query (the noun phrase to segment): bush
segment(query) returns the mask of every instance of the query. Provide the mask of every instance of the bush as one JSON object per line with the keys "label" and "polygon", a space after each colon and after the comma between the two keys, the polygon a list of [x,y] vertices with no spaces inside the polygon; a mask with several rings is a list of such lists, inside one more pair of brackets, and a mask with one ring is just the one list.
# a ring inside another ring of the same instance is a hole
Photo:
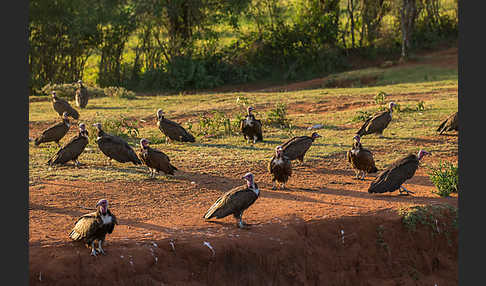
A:
{"label": "bush", "polygon": [[[74,100],[75,96],[75,92],[78,86],[75,82],[71,84],[48,84],[44,86],[41,90],[42,94],[50,96],[53,90],[55,91],[57,96],[69,100]],[[101,97],[105,96],[105,93],[103,89],[96,87],[88,86],[84,85],[87,89],[90,98]]]}
{"label": "bush", "polygon": [[223,112],[217,111],[213,111],[212,114],[204,114],[199,116],[199,128],[198,135],[211,136],[230,135],[234,133],[234,129],[235,125],[231,124],[231,120]]}
{"label": "bush", "polygon": [[453,164],[449,162],[444,162],[440,161],[438,167],[430,169],[432,170],[428,173],[431,180],[438,189],[433,191],[432,192],[437,194],[442,197],[449,197],[451,193],[458,193],[458,167]]}
{"label": "bush", "polygon": [[268,111],[266,115],[266,119],[264,122],[269,125],[272,126],[282,128],[289,128],[291,121],[287,116],[287,107],[285,103],[275,103],[275,108]]}
{"label": "bush", "polygon": [[122,98],[132,100],[132,99],[136,99],[135,93],[131,91],[129,91],[122,87],[115,87],[111,86],[113,87],[108,87],[104,88],[104,92],[106,96],[113,97]]}
{"label": "bush", "polygon": [[[126,140],[129,139],[134,139],[138,138],[139,134],[138,125],[132,120],[127,118],[121,115],[119,119],[105,119],[100,122],[102,126],[103,131],[108,134],[118,136]],[[90,124],[86,124],[91,127],[89,131],[89,136],[90,142],[95,142],[97,135],[97,130]]]}

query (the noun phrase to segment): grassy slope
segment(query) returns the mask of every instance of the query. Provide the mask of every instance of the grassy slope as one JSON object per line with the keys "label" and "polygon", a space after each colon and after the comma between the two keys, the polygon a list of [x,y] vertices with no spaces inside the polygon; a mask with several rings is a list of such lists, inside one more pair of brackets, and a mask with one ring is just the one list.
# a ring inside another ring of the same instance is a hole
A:
{"label": "grassy slope", "polygon": [[[119,100],[105,97],[90,100],[88,108],[81,111],[81,122],[89,123],[90,132],[94,132],[91,125],[109,118],[118,119],[122,115],[133,119],[139,127],[139,136],[129,142],[137,149],[139,138],[145,137],[154,142],[152,146],[167,153],[176,166],[191,166],[189,171],[196,172],[201,171],[217,173],[216,168],[230,167],[234,164],[257,163],[263,166],[272,155],[274,147],[292,136],[308,135],[312,132],[305,128],[319,123],[325,126],[317,132],[323,136],[309,151],[306,156],[307,160],[321,160],[328,156],[348,150],[354,134],[361,124],[352,120],[359,110],[376,110],[377,106],[373,102],[373,96],[382,91],[389,95],[388,100],[396,100],[408,94],[419,94],[397,102],[403,107],[414,108],[421,99],[421,94],[431,94],[424,98],[425,110],[421,112],[394,113],[394,119],[384,134],[391,139],[383,140],[373,135],[367,137],[363,140],[366,147],[372,150],[387,147],[390,152],[382,155],[376,160],[379,167],[389,163],[400,154],[417,150],[418,146],[414,138],[427,138],[436,134],[434,130],[441,120],[457,109],[457,69],[438,68],[425,65],[419,65],[408,67],[395,67],[387,69],[369,69],[336,75],[336,78],[370,74],[379,75],[377,86],[352,88],[318,89],[292,92],[270,93],[243,93],[205,94],[139,97],[135,100]],[[246,97],[256,109],[257,118],[265,118],[268,111],[278,102],[286,102],[293,128],[288,130],[264,126],[264,142],[252,146],[243,141],[242,136],[238,134],[209,138],[197,137],[197,142],[192,144],[184,144],[178,143],[169,145],[163,144],[164,136],[155,125],[155,111],[159,108],[163,108],[170,118],[174,118],[186,127],[188,119],[192,121],[194,134],[198,129],[197,119],[200,114],[217,110],[224,111],[231,120],[238,114],[243,113],[242,105],[235,100],[239,97]],[[31,182],[40,179],[94,180],[98,181],[117,180],[138,180],[147,178],[147,168],[114,162],[114,167],[108,166],[106,158],[99,150],[95,142],[91,141],[79,160],[88,166],[77,170],[69,166],[49,170],[44,162],[59,149],[55,144],[46,144],[42,148],[36,147],[31,143],[29,149],[29,177]],[[50,102],[32,102],[30,106],[29,121],[34,124],[51,124],[57,121]],[[315,104],[343,104],[362,101],[368,104],[366,106],[327,112],[310,112]],[[437,144],[429,151],[448,153],[453,152],[458,148],[449,144]],[[61,143],[65,143],[76,133],[74,126]],[[161,180],[175,180],[160,175]],[[309,105],[302,108],[295,108],[301,105]],[[144,119],[146,123],[136,121]]]}

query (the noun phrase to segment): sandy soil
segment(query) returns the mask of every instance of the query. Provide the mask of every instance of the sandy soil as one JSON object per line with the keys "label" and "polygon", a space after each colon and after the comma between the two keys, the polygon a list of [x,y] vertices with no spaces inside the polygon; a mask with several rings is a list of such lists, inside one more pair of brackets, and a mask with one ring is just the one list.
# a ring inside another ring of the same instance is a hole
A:
{"label": "sandy soil", "polygon": [[[247,166],[235,165],[230,169],[208,169],[206,173],[191,172],[191,166],[180,165],[174,181],[146,180],[135,182],[108,182],[103,184],[83,181],[61,181],[45,180],[29,185],[29,261],[30,285],[318,285],[435,285],[458,285],[457,231],[451,231],[451,238],[443,234],[434,236],[425,228],[413,235],[405,230],[395,210],[403,206],[445,203],[458,207],[457,195],[443,199],[431,193],[434,187],[423,168],[419,168],[414,177],[405,186],[416,193],[412,196],[400,196],[396,193],[368,195],[367,188],[375,175],[368,176],[365,181],[353,180],[354,173],[345,159],[344,153],[332,156],[323,156],[321,160],[294,164],[293,175],[287,184],[288,190],[271,190],[271,179],[264,166],[259,165]],[[108,236],[105,247],[107,256],[91,257],[88,248],[69,240],[68,234],[79,215],[93,211],[96,200],[103,197],[110,198],[111,208],[120,221],[113,234]],[[262,196],[244,214],[244,220],[252,226],[246,230],[237,229],[233,218],[229,217],[213,222],[204,221],[202,215],[220,194],[244,183],[239,177],[250,170],[254,172]],[[295,106],[295,112],[301,109],[316,112],[357,108],[368,104],[366,98],[360,97],[364,101],[309,106],[304,104]],[[431,146],[439,139],[458,146],[457,135],[417,139],[423,147]],[[440,159],[457,160],[457,153],[447,157],[431,156],[423,160],[432,163]],[[29,131],[31,138],[46,126],[30,123]],[[374,150],[375,157],[388,150]],[[383,233],[377,236],[377,229],[384,229]],[[345,234],[343,243],[340,233],[342,229]],[[211,249],[203,243],[210,243]]]}

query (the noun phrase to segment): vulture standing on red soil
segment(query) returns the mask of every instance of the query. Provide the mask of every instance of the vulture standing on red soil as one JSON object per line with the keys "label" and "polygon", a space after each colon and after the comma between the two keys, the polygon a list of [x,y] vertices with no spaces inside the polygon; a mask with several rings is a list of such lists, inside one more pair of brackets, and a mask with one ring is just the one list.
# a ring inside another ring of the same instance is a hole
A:
{"label": "vulture standing on red soil", "polygon": [[281,146],[283,150],[283,155],[287,157],[290,161],[297,159],[303,164],[304,157],[306,153],[309,149],[313,143],[315,139],[321,137],[318,133],[314,132],[309,136],[301,136],[295,137],[289,140],[283,144]]}
{"label": "vulture standing on red soil", "polygon": [[51,159],[46,163],[51,166],[58,164],[64,164],[70,161],[74,161],[76,167],[80,165],[78,158],[85,148],[89,141],[88,136],[88,132],[84,123],[80,123],[79,126],[79,134],[71,139],[68,143],[63,146]]}
{"label": "vulture standing on red soil", "polygon": [[393,102],[389,102],[389,110],[375,114],[366,120],[362,127],[358,130],[357,134],[361,137],[365,135],[370,134],[377,133],[381,138],[384,130],[388,126],[392,119],[393,107],[397,105]]}
{"label": "vulture standing on red soil", "polygon": [[136,165],[142,164],[142,163],[135,152],[132,148],[126,141],[121,138],[117,136],[108,134],[103,131],[99,122],[94,124],[98,131],[96,141],[101,152],[110,158],[110,165],[112,158],[121,163],[130,162]]}
{"label": "vulture standing on red soil", "polygon": [[69,116],[75,119],[79,119],[79,115],[78,111],[73,108],[66,100],[57,97],[55,90],[52,93],[52,102],[54,110],[55,110],[61,117],[64,112],[67,112],[68,116]]}
{"label": "vulture standing on red soil", "polygon": [[77,82],[79,85],[78,89],[75,92],[75,100],[77,107],[81,108],[85,108],[88,102],[89,97],[87,88],[84,86],[82,80],[78,80]]}
{"label": "vulture standing on red soil", "polygon": [[42,143],[51,142],[55,142],[60,146],[61,146],[59,142],[68,132],[70,127],[70,123],[67,112],[62,113],[62,122],[56,124],[50,127],[43,131],[41,135],[35,139],[34,144],[37,146],[41,144]]}
{"label": "vulture standing on red soil", "polygon": [[[355,179],[364,180],[366,173],[374,173],[378,171],[375,165],[373,154],[368,150],[363,148],[360,141],[360,137],[361,136],[357,135],[353,137],[353,145],[352,149],[347,152],[347,157],[348,161],[354,169],[356,174]],[[360,175],[361,171],[362,173],[361,177]]]}
{"label": "vulture standing on red soil", "polygon": [[244,211],[258,199],[260,192],[257,185],[254,181],[254,175],[249,172],[241,178],[245,179],[247,184],[243,186],[236,187],[221,195],[216,201],[208,210],[203,217],[203,218],[207,220],[214,217],[220,219],[232,214],[237,220],[237,226],[242,229],[247,224],[243,222],[242,217]]}
{"label": "vulture standing on red soil", "polygon": [[272,175],[272,181],[273,185],[272,189],[275,190],[277,189],[277,182],[282,184],[282,188],[285,189],[285,185],[292,173],[291,162],[288,157],[283,154],[283,150],[281,146],[277,146],[275,150],[275,155],[273,156],[268,164],[268,170]]}
{"label": "vulture standing on red soil", "polygon": [[[96,205],[96,211],[82,216],[77,220],[74,227],[69,235],[72,240],[77,241],[83,241],[88,248],[91,247],[91,255],[95,256],[100,253],[105,254],[102,245],[105,239],[106,235],[112,233],[116,224],[118,224],[116,217],[108,208],[108,201],[105,199],[100,199]],[[95,250],[95,241],[98,240],[98,248]]]}
{"label": "vulture standing on red soil", "polygon": [[379,175],[370,185],[368,189],[368,193],[377,193],[392,192],[398,189],[401,195],[404,191],[407,195],[414,192],[408,190],[404,187],[402,185],[405,181],[413,177],[415,173],[419,166],[420,160],[424,157],[422,156],[432,154],[424,150],[420,150],[417,155],[413,154],[410,154],[403,158],[397,160],[388,167],[382,171]]}
{"label": "vulture standing on red soil", "polygon": [[141,148],[138,154],[140,159],[143,163],[149,167],[150,177],[155,177],[155,174],[161,171],[167,174],[174,175],[174,171],[178,169],[171,164],[168,156],[163,152],[156,149],[151,148],[149,145],[150,142],[147,139],[143,138],[140,141]]}
{"label": "vulture standing on red soil", "polygon": [[243,135],[245,140],[249,143],[251,139],[255,144],[258,141],[263,141],[262,130],[262,125],[261,121],[256,119],[254,115],[250,112],[254,110],[254,108],[250,106],[247,110],[247,114],[245,118],[240,120],[240,130]]}
{"label": "vulture standing on red soil", "polygon": [[438,133],[441,134],[444,132],[453,131],[458,131],[459,118],[458,117],[458,112],[454,112],[456,113],[451,114],[448,118],[441,123],[437,130]]}
{"label": "vulture standing on red soil", "polygon": [[164,117],[162,109],[157,109],[157,125],[160,130],[166,137],[166,142],[173,140],[183,142],[195,142],[194,136],[187,131],[179,124]]}

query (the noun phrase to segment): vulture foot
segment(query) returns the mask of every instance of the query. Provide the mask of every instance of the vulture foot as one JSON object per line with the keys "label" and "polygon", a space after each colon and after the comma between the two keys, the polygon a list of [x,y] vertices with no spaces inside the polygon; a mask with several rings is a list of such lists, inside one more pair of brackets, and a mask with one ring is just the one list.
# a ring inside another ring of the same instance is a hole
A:
{"label": "vulture foot", "polygon": [[404,195],[415,194],[414,192],[410,191],[404,187],[402,186],[400,186],[399,191],[400,195]]}
{"label": "vulture foot", "polygon": [[91,256],[97,256],[97,251],[93,248],[91,252]]}
{"label": "vulture foot", "polygon": [[243,229],[248,229],[250,225],[241,220],[237,223],[238,228]]}

